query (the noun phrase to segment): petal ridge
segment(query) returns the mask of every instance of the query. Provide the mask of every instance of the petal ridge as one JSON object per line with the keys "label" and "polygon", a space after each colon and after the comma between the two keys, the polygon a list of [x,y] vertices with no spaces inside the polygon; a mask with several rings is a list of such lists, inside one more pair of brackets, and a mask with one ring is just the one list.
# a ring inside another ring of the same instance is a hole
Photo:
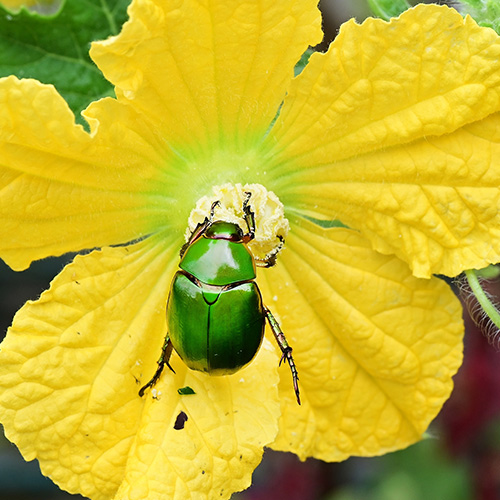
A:
{"label": "petal ridge", "polygon": [[[460,305],[446,285],[436,278],[421,280],[413,277],[404,263],[395,257],[386,257],[371,250],[369,242],[352,230],[340,228],[325,230],[301,219],[294,219],[285,247],[276,267],[261,273],[258,279],[264,278],[262,289],[267,304],[275,310],[284,332],[293,348],[304,401],[305,412],[295,412],[289,380],[282,376],[280,387],[283,414],[280,423],[280,433],[272,448],[296,453],[303,459],[310,456],[330,461],[342,460],[351,455],[376,455],[401,448],[419,439],[451,392],[453,376],[461,362],[463,328]],[[336,298],[335,291],[353,303],[377,328],[368,329]],[[377,330],[385,334],[377,340]],[[350,357],[343,349],[346,341]],[[312,273],[309,268],[311,262],[316,271]]]}

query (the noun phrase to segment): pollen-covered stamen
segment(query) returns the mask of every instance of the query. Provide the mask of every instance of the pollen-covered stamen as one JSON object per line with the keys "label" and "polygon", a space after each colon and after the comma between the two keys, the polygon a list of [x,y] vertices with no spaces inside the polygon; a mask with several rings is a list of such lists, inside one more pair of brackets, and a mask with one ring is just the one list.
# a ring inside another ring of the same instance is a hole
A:
{"label": "pollen-covered stamen", "polygon": [[[186,232],[186,241],[190,236],[195,228],[207,218],[213,208],[213,220],[221,220],[238,224],[244,233],[248,233],[248,226],[245,219],[244,206],[248,207],[254,215],[255,223],[255,237],[247,245],[254,256],[258,265],[270,266],[274,264],[277,256],[283,245],[289,230],[289,224],[284,213],[284,207],[277,196],[260,184],[228,184],[212,187],[213,195],[205,196],[199,200],[190,215]],[[214,203],[218,201],[220,203],[214,207]]]}

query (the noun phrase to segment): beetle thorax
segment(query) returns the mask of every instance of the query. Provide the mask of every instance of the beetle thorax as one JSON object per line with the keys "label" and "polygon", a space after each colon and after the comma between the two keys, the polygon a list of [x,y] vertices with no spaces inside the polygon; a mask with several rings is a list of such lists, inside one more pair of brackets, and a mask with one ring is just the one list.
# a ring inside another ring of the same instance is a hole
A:
{"label": "beetle thorax", "polygon": [[276,252],[287,235],[289,228],[289,224],[284,213],[284,207],[277,196],[260,184],[226,184],[212,187],[213,195],[205,196],[199,199],[190,215],[186,232],[186,241],[198,224],[203,222],[210,214],[211,208],[214,202],[218,201],[219,205],[215,206],[213,220],[218,221],[224,221],[238,225],[245,234],[248,230],[242,208],[245,200],[248,196],[247,193],[251,193],[249,200],[249,205],[255,216],[255,238],[247,245],[256,259],[264,259],[268,255]]}
{"label": "beetle thorax", "polygon": [[223,221],[216,221],[205,231],[204,236],[210,239],[222,239],[237,242],[241,241],[244,233],[239,225],[231,222]]}

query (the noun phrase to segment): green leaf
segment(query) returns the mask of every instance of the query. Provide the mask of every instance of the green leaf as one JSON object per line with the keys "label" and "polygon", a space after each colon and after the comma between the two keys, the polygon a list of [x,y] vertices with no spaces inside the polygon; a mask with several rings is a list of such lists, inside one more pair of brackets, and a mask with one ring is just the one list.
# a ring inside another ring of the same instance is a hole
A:
{"label": "green leaf", "polygon": [[370,7],[374,14],[383,19],[388,20],[392,17],[396,17],[403,13],[406,10],[412,6],[405,0],[367,0]]}
{"label": "green leaf", "polygon": [[79,123],[85,123],[79,114],[90,102],[113,94],[113,87],[104,78],[89,56],[88,52],[92,41],[106,38],[117,33],[127,18],[126,9],[131,0],[67,0],[55,15],[47,17],[23,9],[16,15],[0,6],[0,76],[16,75],[20,78],[34,78],[44,83],[52,83],[66,100],[76,116]]}
{"label": "green leaf", "polygon": [[486,280],[490,280],[497,279],[500,275],[500,267],[497,265],[491,265],[486,268],[479,270],[476,271],[477,275],[481,278]]}
{"label": "green leaf", "polygon": [[462,14],[469,14],[479,25],[493,28],[498,33],[500,33],[500,0],[461,0],[456,7]]}
{"label": "green leaf", "polygon": [[339,220],[323,220],[315,218],[309,216],[305,216],[305,218],[323,228],[331,228],[336,227],[347,228],[350,227],[344,224]]}
{"label": "green leaf", "polygon": [[191,395],[196,394],[194,390],[191,387],[187,386],[186,387],[180,388],[177,391],[179,395]]}
{"label": "green leaf", "polygon": [[12,12],[17,13],[22,9],[28,9],[29,11],[36,12],[42,15],[49,16],[56,14],[61,8],[65,0],[21,0],[12,2],[8,0],[0,0],[0,4],[1,4],[5,7]]}
{"label": "green leaf", "polygon": [[308,48],[301,57],[301,58],[296,65],[294,69],[294,75],[296,76],[301,73],[307,64],[311,55],[315,52],[312,48]]}

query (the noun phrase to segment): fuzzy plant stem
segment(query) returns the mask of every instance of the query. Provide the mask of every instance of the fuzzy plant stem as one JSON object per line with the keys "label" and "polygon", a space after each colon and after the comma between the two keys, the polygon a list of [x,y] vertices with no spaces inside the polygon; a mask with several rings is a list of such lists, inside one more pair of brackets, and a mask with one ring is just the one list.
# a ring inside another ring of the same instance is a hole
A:
{"label": "fuzzy plant stem", "polygon": [[500,313],[488,297],[484,290],[482,288],[475,270],[466,270],[465,273],[468,283],[472,291],[479,303],[484,312],[498,329],[500,330]]}

